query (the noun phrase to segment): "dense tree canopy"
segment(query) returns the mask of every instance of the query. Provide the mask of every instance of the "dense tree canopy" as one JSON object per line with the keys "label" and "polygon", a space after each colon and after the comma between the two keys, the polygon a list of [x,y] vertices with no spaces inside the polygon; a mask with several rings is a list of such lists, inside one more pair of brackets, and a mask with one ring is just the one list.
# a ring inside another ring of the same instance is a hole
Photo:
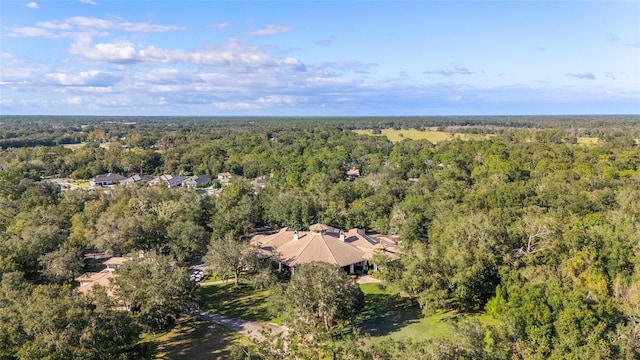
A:
{"label": "dense tree canopy", "polygon": [[326,263],[315,262],[302,265],[296,269],[289,284],[282,289],[277,288],[273,292],[270,299],[277,314],[284,314],[285,322],[298,332],[315,334],[322,333],[331,334],[341,330],[352,321],[363,306],[364,296],[359,287],[341,269]]}
{"label": "dense tree canopy", "polygon": [[[136,311],[124,314],[107,310],[69,291],[68,285],[83,269],[83,253],[90,248],[120,256],[141,251],[158,260],[158,271],[132,263],[123,270],[151,287],[172,278],[177,285],[187,277],[171,266],[206,253],[209,243],[229,240],[241,245],[254,227],[265,225],[303,229],[318,221],[343,229],[355,227],[399,236],[404,253],[399,262],[382,265],[380,274],[396,291],[411,296],[425,313],[448,308],[464,314],[486,311],[502,325],[486,329],[477,324],[466,326],[469,342],[413,344],[411,351],[433,354],[438,347],[452,356],[508,358],[635,358],[640,350],[640,306],[637,295],[640,288],[640,128],[637,117],[452,117],[308,119],[135,118],[87,117],[22,118],[2,116],[0,124],[0,272],[6,285],[0,299],[2,356],[17,358],[93,356],[69,339],[83,333],[83,325],[65,330],[52,320],[32,315],[64,339],[48,339],[35,326],[24,324],[42,299],[51,297],[52,307],[72,318],[93,317],[108,324],[122,320],[129,328],[107,353],[133,354],[140,328],[167,328],[183,308],[158,311],[168,300],[188,295],[170,292],[151,300],[154,287],[140,289],[140,299],[125,298]],[[188,175],[230,172],[243,177],[222,188],[219,196],[202,196],[191,189],[123,185],[108,190],[63,190],[41,179],[49,177],[84,179],[106,172],[149,175],[172,174]],[[382,136],[357,135],[353,129],[430,129],[492,136],[469,140],[455,139],[434,144],[426,140],[390,141]],[[486,333],[484,354],[467,352],[479,333]],[[266,188],[254,192],[249,181],[266,175]],[[362,175],[350,182],[344,175],[352,167]],[[389,346],[390,351],[410,345],[398,343]],[[107,333],[82,335],[96,340]],[[66,344],[62,353],[50,344]],[[138,286],[121,280],[123,288]]]}

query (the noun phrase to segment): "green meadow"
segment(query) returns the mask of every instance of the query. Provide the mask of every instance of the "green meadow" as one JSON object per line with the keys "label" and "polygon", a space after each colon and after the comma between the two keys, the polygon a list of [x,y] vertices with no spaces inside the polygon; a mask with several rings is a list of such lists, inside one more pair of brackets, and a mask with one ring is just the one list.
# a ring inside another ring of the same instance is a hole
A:
{"label": "green meadow", "polygon": [[486,135],[482,134],[454,133],[439,131],[432,129],[424,131],[416,129],[402,129],[398,130],[389,128],[390,129],[382,129],[380,134],[374,134],[372,130],[368,129],[364,130],[354,130],[354,132],[361,135],[384,136],[392,142],[397,142],[404,139],[421,140],[426,140],[435,144],[443,141],[456,139],[467,140],[476,140],[485,139],[495,136],[490,134]]}

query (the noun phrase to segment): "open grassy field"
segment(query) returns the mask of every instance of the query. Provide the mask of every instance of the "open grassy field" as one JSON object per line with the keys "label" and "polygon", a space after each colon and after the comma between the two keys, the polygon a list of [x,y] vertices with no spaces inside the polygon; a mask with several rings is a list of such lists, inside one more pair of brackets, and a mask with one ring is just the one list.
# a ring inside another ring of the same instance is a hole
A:
{"label": "open grassy field", "polygon": [[68,183],[69,185],[83,189],[89,189],[91,186],[88,180],[70,180]]}
{"label": "open grassy field", "polygon": [[578,137],[577,142],[579,144],[590,145],[594,145],[600,143],[599,138],[595,137]]}
{"label": "open grassy field", "polygon": [[[387,292],[381,284],[371,283],[360,286],[365,294],[365,307],[360,315],[359,322],[363,332],[371,334],[373,343],[378,343],[389,338],[395,339],[408,338],[417,341],[449,337],[453,335],[453,322],[459,320],[461,315],[454,311],[440,312],[425,317],[410,299],[400,297]],[[499,322],[484,314],[469,315],[468,318],[476,319],[485,324],[495,324]]]}
{"label": "open grassy field", "polygon": [[383,129],[380,134],[373,134],[372,130],[354,130],[355,133],[363,135],[386,136],[390,141],[395,142],[405,139],[420,140],[427,140],[433,143],[441,142],[447,140],[451,140],[456,138],[464,140],[479,139],[486,139],[492,137],[493,135],[472,134],[462,133],[454,133],[439,131],[432,129],[428,129],[427,131],[423,131],[415,129],[403,129],[399,130],[391,129]]}
{"label": "open grassy field", "polygon": [[[409,338],[416,341],[449,337],[454,335],[453,324],[463,317],[455,311],[439,312],[425,317],[411,299],[393,294],[382,285],[377,283],[360,284],[360,286],[365,295],[365,305],[357,320],[357,324],[363,332],[369,334],[373,343],[379,343],[386,339],[394,339]],[[204,310],[247,320],[278,323],[279,319],[271,317],[267,310],[267,299],[270,293],[265,290],[256,290],[247,285],[236,286],[230,281],[229,283],[215,284],[200,287],[198,291],[200,307]],[[199,336],[189,334],[208,334],[207,331],[214,331],[194,319],[193,323],[185,325],[171,332],[161,343],[169,342],[174,345],[163,345],[162,350],[163,354],[189,354],[190,349],[196,349],[205,344],[195,344],[193,339]],[[478,320],[486,324],[495,324],[499,322],[483,314],[464,316]],[[224,341],[236,341],[222,328],[219,351],[225,352]],[[165,357],[171,359],[180,357]]]}
{"label": "open grassy field", "polygon": [[171,331],[158,337],[153,340],[158,346],[157,359],[176,360],[184,359],[192,360],[227,359],[231,357],[231,350],[234,344],[247,344],[250,340],[245,337],[223,327],[203,320],[189,319],[184,319]]}
{"label": "open grassy field", "polygon": [[[64,147],[73,151],[75,151],[84,146],[88,143],[85,142],[84,143],[74,144],[67,144],[61,145]],[[110,143],[100,143],[100,145],[99,145],[101,148],[108,149],[110,145]]]}

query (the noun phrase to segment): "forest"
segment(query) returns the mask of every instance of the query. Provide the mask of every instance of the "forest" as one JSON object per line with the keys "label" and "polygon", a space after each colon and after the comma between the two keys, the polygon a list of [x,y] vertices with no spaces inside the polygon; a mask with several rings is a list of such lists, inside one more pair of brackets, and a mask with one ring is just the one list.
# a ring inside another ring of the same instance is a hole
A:
{"label": "forest", "polygon": [[[364,346],[347,335],[330,332],[328,338],[344,336],[339,351],[314,353],[313,358],[370,359],[421,358],[430,359],[639,359],[640,355],[640,116],[277,118],[137,117],[39,117],[1,116],[0,127],[0,359],[154,359],[156,348],[143,337],[172,328],[179,319],[198,307],[198,289],[180,265],[199,255],[218,263],[211,244],[246,244],[254,229],[261,227],[306,229],[314,223],[397,236],[403,253],[399,261],[381,261],[378,274],[391,291],[407,299],[426,316],[445,309],[464,315],[483,313],[496,320],[490,324],[461,321],[456,339],[387,342],[381,346]],[[239,176],[216,196],[203,196],[190,189],[140,185],[112,187],[108,190],[64,190],[45,179],[64,178],[86,180],[103,173],[156,176],[163,174],[217,174],[225,171]],[[76,277],[87,270],[86,252],[100,251],[119,256],[144,251],[146,260],[127,263],[119,272],[112,295],[100,288],[87,295],[74,291]],[[388,128],[425,130],[490,135],[486,138],[437,142],[407,138],[392,142],[383,136],[359,135],[353,130],[368,129],[375,133]],[[312,358],[309,352],[270,353],[269,346],[257,344],[252,358]],[[255,192],[249,181],[267,174],[266,188]],[[349,169],[358,169],[361,176],[350,182],[345,175]],[[309,270],[309,278],[328,269]]]}

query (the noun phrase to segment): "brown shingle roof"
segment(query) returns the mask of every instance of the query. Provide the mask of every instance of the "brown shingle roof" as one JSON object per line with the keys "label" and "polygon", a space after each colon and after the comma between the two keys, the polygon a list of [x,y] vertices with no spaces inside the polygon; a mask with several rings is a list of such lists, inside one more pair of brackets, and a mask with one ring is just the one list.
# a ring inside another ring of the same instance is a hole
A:
{"label": "brown shingle roof", "polygon": [[80,282],[81,286],[77,290],[85,294],[90,292],[94,285],[100,285],[105,287],[109,287],[111,280],[114,276],[113,272],[106,269],[96,273],[89,272],[81,275],[74,280]]}
{"label": "brown shingle roof", "polygon": [[268,236],[260,235],[255,236],[251,241],[254,244],[259,246],[265,250],[272,251],[277,248],[293,240],[295,230],[290,228],[285,227],[281,229],[276,233]]}
{"label": "brown shingle roof", "polygon": [[330,229],[330,227],[326,225],[318,223],[311,225],[309,228],[310,231],[318,233],[323,232],[325,232]]}
{"label": "brown shingle roof", "polygon": [[129,258],[123,257],[112,257],[103,262],[103,264],[107,266],[112,265],[122,265],[125,261],[129,260]]}
{"label": "brown shingle roof", "polygon": [[383,253],[393,260],[398,258],[392,250],[396,243],[389,240],[378,239],[365,234],[364,230],[358,229],[352,229],[344,234],[344,241],[340,240],[340,230],[321,224],[315,224],[310,227],[310,231],[298,232],[298,240],[294,240],[296,231],[290,228],[282,228],[277,233],[270,235],[257,235],[251,239],[251,243],[260,247],[264,254],[277,255],[281,262],[289,266],[297,266],[301,264],[317,261],[325,262],[341,266],[345,266],[371,259],[375,253]]}
{"label": "brown shingle roof", "polygon": [[291,241],[277,248],[283,263],[289,266],[297,266],[315,261],[319,261],[341,266],[345,266],[363,261],[364,252],[352,245],[341,241],[334,236],[322,233],[312,233],[305,233],[298,241]]}

